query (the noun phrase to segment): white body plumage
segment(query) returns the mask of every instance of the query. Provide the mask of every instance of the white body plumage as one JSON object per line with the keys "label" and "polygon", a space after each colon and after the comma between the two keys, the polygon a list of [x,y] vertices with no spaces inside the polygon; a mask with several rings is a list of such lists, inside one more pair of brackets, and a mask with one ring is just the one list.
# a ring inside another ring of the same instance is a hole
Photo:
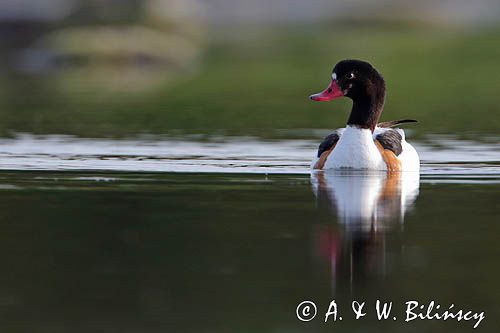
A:
{"label": "white body plumage", "polygon": [[[323,168],[324,170],[331,169],[375,170],[387,170],[387,166],[373,140],[385,131],[394,129],[382,128],[376,127],[373,133],[370,129],[364,129],[353,126],[348,126],[337,131],[340,137],[335,147],[328,157]],[[419,157],[416,151],[405,139],[405,135],[403,129],[396,129],[402,137],[401,145],[402,151],[397,158],[401,163],[401,171],[419,171],[420,165]],[[313,167],[318,159],[314,157],[312,165]]]}

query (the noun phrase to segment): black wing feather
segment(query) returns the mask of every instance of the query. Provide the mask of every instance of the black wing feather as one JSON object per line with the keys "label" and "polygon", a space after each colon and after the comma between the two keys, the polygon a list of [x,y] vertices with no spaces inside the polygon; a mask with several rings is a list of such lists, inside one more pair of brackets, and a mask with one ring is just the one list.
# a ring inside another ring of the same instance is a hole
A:
{"label": "black wing feather", "polygon": [[397,156],[399,156],[402,152],[402,137],[400,133],[396,130],[395,129],[385,130],[382,134],[377,135],[375,139],[381,144],[384,149],[391,150]]}
{"label": "black wing feather", "polygon": [[337,143],[340,138],[338,131],[334,131],[334,132],[325,137],[325,138],[321,143],[319,146],[317,156],[319,158],[323,152],[324,152],[330,149]]}
{"label": "black wing feather", "polygon": [[418,120],[410,119],[399,119],[401,120],[396,120],[384,122],[377,124],[378,127],[383,128],[389,128],[405,123],[416,123],[417,121]]}

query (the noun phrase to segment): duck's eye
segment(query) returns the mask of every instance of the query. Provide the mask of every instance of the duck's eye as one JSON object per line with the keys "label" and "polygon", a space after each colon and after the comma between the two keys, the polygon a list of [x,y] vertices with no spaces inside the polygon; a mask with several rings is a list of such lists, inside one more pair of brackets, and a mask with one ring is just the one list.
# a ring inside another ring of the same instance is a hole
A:
{"label": "duck's eye", "polygon": [[354,79],[355,77],[354,73],[350,72],[352,73],[347,74],[346,77],[348,79]]}

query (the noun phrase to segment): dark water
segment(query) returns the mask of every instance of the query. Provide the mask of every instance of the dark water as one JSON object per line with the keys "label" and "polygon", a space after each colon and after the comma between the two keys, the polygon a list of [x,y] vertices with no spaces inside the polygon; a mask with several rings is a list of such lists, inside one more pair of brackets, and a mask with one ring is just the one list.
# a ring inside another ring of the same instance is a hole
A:
{"label": "dark water", "polygon": [[[496,332],[499,326],[500,296],[499,279],[500,186],[497,165],[490,162],[484,164],[489,172],[451,172],[453,165],[429,166],[447,171],[404,177],[381,174],[296,174],[152,173],[52,171],[0,171],[0,256],[3,268],[0,278],[0,322],[5,332],[308,332],[312,331],[377,332],[472,332],[475,321],[404,321],[405,301],[414,300],[427,304],[433,299],[447,309],[453,302],[457,308],[486,313],[477,331]],[[300,322],[296,316],[296,306],[304,300],[313,300],[318,308],[318,316],[311,322]],[[376,321],[374,303],[377,299],[394,302],[393,314],[398,320]],[[328,303],[335,298],[343,321],[323,323]],[[355,321],[350,305],[352,300],[366,301],[366,317]]]}

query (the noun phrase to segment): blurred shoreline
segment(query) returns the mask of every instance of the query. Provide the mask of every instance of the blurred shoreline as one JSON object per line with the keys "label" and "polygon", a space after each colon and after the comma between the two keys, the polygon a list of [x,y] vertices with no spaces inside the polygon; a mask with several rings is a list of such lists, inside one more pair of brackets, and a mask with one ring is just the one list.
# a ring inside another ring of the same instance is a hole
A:
{"label": "blurred shoreline", "polygon": [[[425,1],[415,5],[385,1],[376,6],[363,1],[353,3],[321,1],[312,3],[310,8],[299,2],[289,3],[283,12],[284,1],[255,2],[147,0],[93,1],[88,2],[51,0],[37,1],[37,6],[27,7],[31,0],[23,0],[15,4],[1,4],[0,32],[5,42],[0,48],[0,136],[10,136],[17,132],[40,134],[66,134],[84,137],[128,137],[144,134],[162,135],[166,133],[242,135],[273,137],[282,129],[299,131],[304,128],[331,129],[344,126],[351,104],[346,100],[319,105],[310,103],[306,98],[310,93],[322,88],[333,65],[342,58],[359,58],[371,62],[386,77],[388,92],[382,120],[415,117],[420,123],[410,128],[416,138],[430,133],[477,137],[499,134],[500,122],[497,94],[500,87],[500,72],[491,69],[498,67],[500,56],[500,21],[490,19],[500,8],[498,3],[487,0],[458,6],[449,20],[435,19],[446,14],[450,1],[435,2]],[[262,17],[259,13],[266,10],[267,6],[274,8]],[[310,10],[323,14],[319,16],[311,15]],[[461,19],[451,19],[462,11]]]}

